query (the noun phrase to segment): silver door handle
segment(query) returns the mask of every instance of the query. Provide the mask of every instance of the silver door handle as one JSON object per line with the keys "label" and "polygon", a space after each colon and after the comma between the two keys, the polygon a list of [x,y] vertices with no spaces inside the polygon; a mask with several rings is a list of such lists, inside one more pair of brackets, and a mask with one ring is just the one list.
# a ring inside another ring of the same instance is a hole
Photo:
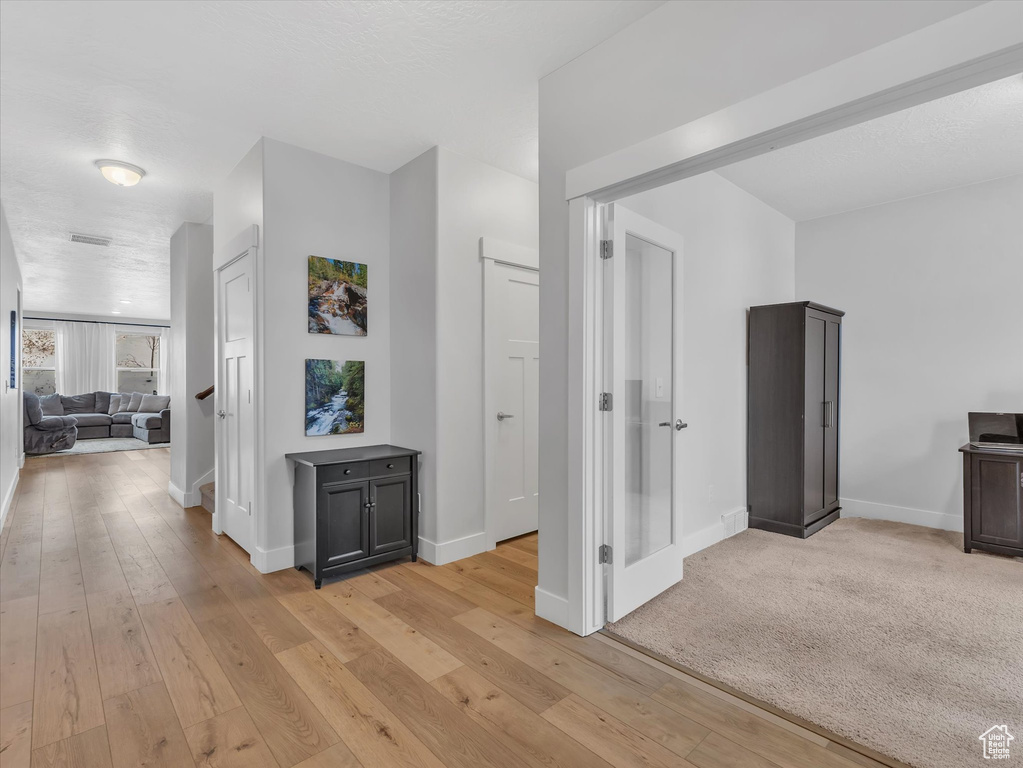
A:
{"label": "silver door handle", "polygon": [[218,410],[217,412],[217,416],[221,419],[225,418],[227,414],[225,410]]}
{"label": "silver door handle", "polygon": [[657,425],[660,427],[668,427],[672,426],[671,422],[661,422]]}
{"label": "silver door handle", "polygon": [[498,412],[497,417],[498,421],[502,421],[506,419],[512,418],[515,416],[512,414],[507,414],[503,412]]}
{"label": "silver door handle", "polygon": [[675,426],[676,431],[680,431],[683,429],[688,427],[688,424],[684,422],[680,419],[676,419]]}

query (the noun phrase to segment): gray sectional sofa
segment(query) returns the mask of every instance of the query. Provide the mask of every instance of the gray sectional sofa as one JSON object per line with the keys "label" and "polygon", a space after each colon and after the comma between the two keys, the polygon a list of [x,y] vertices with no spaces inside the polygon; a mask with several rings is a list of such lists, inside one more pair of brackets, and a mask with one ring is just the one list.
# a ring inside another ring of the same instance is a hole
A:
{"label": "gray sectional sofa", "polygon": [[44,415],[41,408],[39,397],[33,393],[25,392],[24,397],[24,449],[27,454],[47,454],[69,449],[75,445],[77,434],[76,419],[70,416]]}
{"label": "gray sectional sofa", "polygon": [[71,396],[56,394],[40,397],[39,402],[44,416],[71,416],[77,421],[77,439],[112,437],[134,437],[149,443],[161,443],[170,441],[170,397],[137,393],[122,393],[95,392]]}

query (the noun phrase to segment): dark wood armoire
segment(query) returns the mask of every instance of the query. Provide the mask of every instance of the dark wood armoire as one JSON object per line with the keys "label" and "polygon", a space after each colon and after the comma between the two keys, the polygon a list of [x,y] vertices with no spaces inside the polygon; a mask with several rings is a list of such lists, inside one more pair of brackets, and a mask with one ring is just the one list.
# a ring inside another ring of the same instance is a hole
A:
{"label": "dark wood armoire", "polygon": [[749,527],[806,538],[840,517],[839,452],[840,400],[839,385],[842,311],[810,302],[791,303],[752,307],[749,312],[748,347],[748,503]]}

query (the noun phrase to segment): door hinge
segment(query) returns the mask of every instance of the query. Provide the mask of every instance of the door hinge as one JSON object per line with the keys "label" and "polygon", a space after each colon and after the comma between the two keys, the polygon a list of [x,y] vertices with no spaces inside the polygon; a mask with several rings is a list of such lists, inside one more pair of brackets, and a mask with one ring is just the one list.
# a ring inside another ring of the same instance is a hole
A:
{"label": "door hinge", "polygon": [[613,397],[612,393],[608,393],[600,393],[598,397],[598,410],[603,411],[613,411]]}
{"label": "door hinge", "polygon": [[598,564],[612,564],[612,546],[604,544],[606,545],[600,545],[598,549]]}
{"label": "door hinge", "polygon": [[612,258],[614,249],[613,240],[600,240],[600,253],[601,259],[606,260]]}

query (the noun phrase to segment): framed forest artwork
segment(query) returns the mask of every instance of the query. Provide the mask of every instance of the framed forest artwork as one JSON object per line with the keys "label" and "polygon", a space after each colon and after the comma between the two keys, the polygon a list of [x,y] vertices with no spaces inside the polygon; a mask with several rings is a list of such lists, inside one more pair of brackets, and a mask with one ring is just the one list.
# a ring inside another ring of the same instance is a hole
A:
{"label": "framed forest artwork", "polygon": [[367,265],[355,262],[308,256],[308,333],[367,336]]}
{"label": "framed forest artwork", "polygon": [[365,384],[365,361],[340,361],[316,359],[306,359],[305,384],[306,397],[305,434],[309,436],[334,435],[360,433],[364,431]]}

